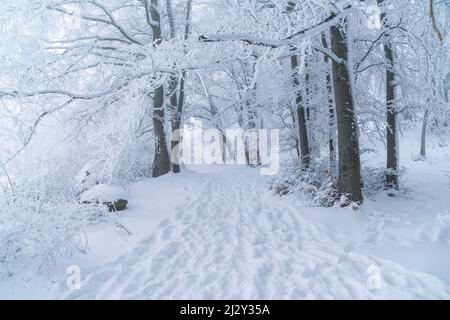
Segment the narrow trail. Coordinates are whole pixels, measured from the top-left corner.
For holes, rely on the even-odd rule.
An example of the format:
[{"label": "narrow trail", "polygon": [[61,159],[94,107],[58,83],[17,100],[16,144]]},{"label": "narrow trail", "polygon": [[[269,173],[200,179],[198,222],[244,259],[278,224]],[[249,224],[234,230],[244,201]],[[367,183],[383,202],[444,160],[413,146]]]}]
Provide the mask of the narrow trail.
[{"label": "narrow trail", "polygon": [[[198,197],[188,199],[185,204],[176,207],[173,217],[163,221],[154,233],[115,261],[86,271],[84,275],[81,290],[69,292],[61,287],[59,298],[78,299],[104,298],[109,299],[238,299],[389,298],[450,298],[445,285],[437,278],[427,274],[410,271],[397,264],[360,252],[334,241],[301,216],[303,208],[290,206],[288,202],[269,196],[263,179],[255,169],[227,170],[221,173],[211,174],[208,184]],[[379,290],[368,290],[367,285],[367,268],[374,265],[381,269],[382,282]]]}]

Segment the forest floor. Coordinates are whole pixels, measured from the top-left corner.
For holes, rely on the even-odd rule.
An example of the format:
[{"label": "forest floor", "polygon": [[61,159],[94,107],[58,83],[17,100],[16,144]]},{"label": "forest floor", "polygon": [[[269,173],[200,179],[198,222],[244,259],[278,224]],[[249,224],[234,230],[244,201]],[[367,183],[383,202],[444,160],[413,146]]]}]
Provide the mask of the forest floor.
[{"label": "forest floor", "polygon": [[[405,170],[402,182],[403,193],[391,198],[383,192],[369,199],[357,211],[347,208],[307,208],[299,197],[292,195],[284,197],[274,196],[268,189],[268,178],[260,175],[258,169],[233,166],[193,167],[178,176],[170,175],[154,180],[144,180],[129,187],[129,209],[121,213],[107,223],[94,226],[88,231],[89,249],[86,254],[78,254],[69,259],[61,259],[53,265],[38,272],[30,266],[0,283],[0,298],[60,298],[64,299],[119,298],[239,299],[388,298],[412,299],[417,298],[450,298],[450,178],[444,174],[449,169],[450,147],[444,145],[437,139],[430,142],[430,152],[427,161],[413,161],[419,147],[412,136],[402,138],[401,162]],[[81,290],[71,290],[66,287],[66,268],[70,265],[80,265],[82,275]],[[364,165],[383,167],[384,151],[376,155],[372,154],[366,157]],[[379,286],[370,286],[375,270],[380,276]]]}]

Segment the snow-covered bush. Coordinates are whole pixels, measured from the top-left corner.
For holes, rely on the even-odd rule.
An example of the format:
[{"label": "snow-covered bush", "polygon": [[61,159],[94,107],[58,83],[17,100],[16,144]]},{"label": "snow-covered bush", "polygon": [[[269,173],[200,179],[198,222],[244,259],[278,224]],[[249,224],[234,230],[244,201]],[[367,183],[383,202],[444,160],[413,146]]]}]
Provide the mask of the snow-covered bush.
[{"label": "snow-covered bush", "polygon": [[125,193],[121,188],[110,185],[103,184],[99,184],[87,190],[81,194],[80,199],[81,203],[92,202],[112,202],[116,200],[125,198]]},{"label": "snow-covered bush", "polygon": [[7,275],[29,264],[39,267],[45,266],[61,256],[69,256],[76,252],[84,251],[88,242],[83,233],[88,225],[94,223],[107,212],[105,206],[100,206],[95,203],[89,204],[81,204],[74,188],[73,177],[79,166],[83,163],[83,158],[76,158],[77,151],[64,145],[52,148],[41,143],[37,149],[33,144],[9,164],[7,173],[10,179],[0,179],[0,200],[0,274]]},{"label": "snow-covered bush", "polygon": [[[384,168],[363,167],[361,173],[364,182],[364,186],[363,190],[365,197],[371,197],[379,192],[384,189],[385,185],[386,173],[386,169]],[[400,179],[400,174],[399,177]]]},{"label": "snow-covered bush", "polygon": [[[281,167],[280,173],[271,180],[270,185],[270,189],[276,194],[281,196],[291,194],[295,194],[304,198],[307,204],[311,206],[323,206],[327,207],[336,204],[343,206],[347,206],[348,204],[345,197],[339,197],[336,188],[336,178],[330,173],[329,166],[329,158],[316,163],[313,167],[307,170],[302,169],[302,165],[300,160],[296,159],[285,162]],[[386,173],[386,168],[376,168],[364,166],[361,171],[362,178],[364,182],[363,191],[365,197],[372,197],[384,189]],[[399,173],[399,180],[404,175],[403,168]],[[388,193],[392,195],[392,189]]]},{"label": "snow-covered bush", "polygon": [[301,160],[291,160],[286,162],[281,166],[280,173],[271,180],[270,188],[274,193],[280,195],[295,194],[303,196],[308,204],[312,206],[332,206],[337,199],[337,196],[334,177],[330,173],[329,169],[327,166],[328,162],[324,160],[319,163],[319,165],[307,170],[302,169]]},{"label": "snow-covered bush", "polygon": [[54,261],[57,257],[68,256],[86,249],[87,241],[84,235],[84,229],[89,222],[91,217],[97,215],[105,209],[94,204],[80,204],[73,199],[62,198],[47,198],[42,194],[23,194],[19,197],[0,194],[0,277],[11,274],[19,268],[31,263],[41,266]]},{"label": "snow-covered bush", "polygon": [[74,190],[73,177],[83,160],[77,157],[78,151],[65,145],[55,144],[51,140],[50,143],[30,144],[28,149],[19,154],[8,166],[0,176],[0,274],[4,276],[10,274],[27,265],[32,265],[41,267],[50,263],[59,256],[69,256],[75,252],[83,251],[86,246],[86,240],[84,234],[85,227],[105,211],[105,208],[94,204],[80,204]]},{"label": "snow-covered bush", "polygon": [[82,193],[80,196],[80,202],[83,204],[88,204],[95,203],[101,205],[106,205],[111,213],[112,212],[125,210],[129,200],[126,200],[125,191],[121,188],[116,186],[105,184],[98,184]]},{"label": "snow-covered bush", "polygon": [[[150,119],[147,113],[146,102],[130,99],[125,105],[115,104],[104,110],[86,123],[82,131],[82,136],[78,136],[78,144],[82,145],[83,156],[79,157],[82,161],[76,173],[72,176],[75,180],[76,191],[80,194],[84,191],[98,184],[105,184],[120,185],[135,181],[140,178],[149,176],[151,170],[153,158],[153,145],[147,132],[149,124],[141,119]],[[73,124],[74,130],[78,130],[79,123],[75,120],[79,111],[75,107],[63,116]]]},{"label": "snow-covered bush", "polygon": [[[95,125],[86,126],[82,134],[76,129],[79,124],[72,125],[72,114],[69,112],[46,118],[39,130],[35,131],[27,146],[10,161],[5,168],[0,168],[0,276],[5,276],[31,263],[34,267],[45,266],[59,256],[65,256],[85,250],[86,245],[85,232],[88,225],[101,222],[108,218],[108,207],[101,203],[80,201],[80,194],[102,183],[113,183],[117,185],[131,181],[150,171],[151,147],[143,152],[145,136],[140,138],[132,124],[132,117],[116,118],[116,122],[112,122],[112,117],[99,118]],[[24,132],[13,133],[7,130],[14,121],[13,117],[2,119],[4,125],[0,127],[5,134],[0,136],[0,164],[6,162],[23,144],[21,137],[29,135],[28,125],[21,127]],[[36,117],[31,117],[25,123],[33,123]]]}]

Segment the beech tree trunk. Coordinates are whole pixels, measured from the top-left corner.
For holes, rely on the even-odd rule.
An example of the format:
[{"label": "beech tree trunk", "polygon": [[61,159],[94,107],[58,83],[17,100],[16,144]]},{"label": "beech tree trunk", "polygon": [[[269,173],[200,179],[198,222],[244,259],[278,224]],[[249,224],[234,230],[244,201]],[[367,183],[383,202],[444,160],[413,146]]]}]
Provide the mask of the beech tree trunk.
[{"label": "beech tree trunk", "polygon": [[[398,147],[397,116],[395,108],[395,84],[394,63],[394,56],[393,47],[390,34],[386,31],[389,27],[389,23],[386,18],[386,13],[383,11],[380,17],[383,25],[383,30],[385,31],[384,40],[384,53],[386,61],[386,109],[387,131],[387,152],[386,175],[386,180],[385,189],[399,189],[398,176],[399,163],[398,158]],[[382,7],[384,3],[384,0],[377,0],[378,6]]]},{"label": "beech tree trunk", "polygon": [[306,110],[304,104],[304,100],[300,88],[300,84],[298,66],[299,68],[298,57],[294,54],[291,58],[291,66],[293,74],[293,82],[295,90],[296,100],[297,121],[298,133],[298,138],[300,149],[300,156],[304,169],[309,168],[310,164],[310,151],[308,133],[306,118]]},{"label": "beech tree trunk", "polygon": [[[155,89],[153,97],[153,112],[152,116],[155,139],[155,155],[152,170],[152,177],[158,177],[167,174],[170,170],[170,160],[165,133],[164,123],[165,125],[165,110],[164,105],[165,95],[164,86],[161,85]],[[161,19],[158,8],[158,0],[150,0],[150,5],[147,0],[146,1],[147,19],[152,29],[154,45],[156,46],[160,44],[161,40]]]},{"label": "beech tree trunk", "polygon": [[[333,87],[332,78],[329,68],[330,59],[326,54],[324,57],[324,61],[327,66],[326,73],[326,83],[328,99],[327,98],[328,116],[328,124],[329,148],[329,166],[330,174],[336,174],[336,149],[335,144],[336,126],[335,109],[333,97]],[[322,43],[324,48],[328,49],[328,45],[325,32],[321,37]]]},{"label": "beech tree trunk", "polygon": [[[174,173],[180,173],[181,170],[180,165],[180,146],[182,138],[180,128],[181,130],[182,117],[184,109],[185,97],[185,87],[187,72],[183,70],[181,77],[179,81],[178,94],[171,102],[174,110],[173,114],[172,123],[172,134],[173,132],[171,148],[174,159],[172,169]],[[184,39],[187,40],[189,36],[190,32],[190,28],[192,7],[192,0],[187,0],[186,5],[186,18],[184,34]],[[178,86],[178,80],[177,83]]]},{"label": "beech tree trunk", "polygon": [[348,25],[347,18],[342,18],[341,21],[330,29],[331,41],[331,48],[333,53],[343,61],[333,60],[332,64],[337,123],[338,137],[338,162],[339,166],[338,179],[338,193],[347,197],[348,201],[353,201],[361,203],[363,199],[361,184],[359,142],[356,115],[354,111],[353,86],[348,63],[348,47],[349,45],[346,33],[348,29]]},{"label": "beech tree trunk", "polygon": [[427,126],[429,114],[429,110],[426,110],[424,114],[421,137],[421,145],[420,156],[424,159],[426,156],[426,140]]},{"label": "beech tree trunk", "polygon": [[164,125],[165,120],[164,109],[164,88],[162,85],[155,89],[153,100],[153,123],[155,138],[155,156],[153,164],[152,173],[152,177],[158,177],[167,174],[170,170],[170,161],[165,134]]}]

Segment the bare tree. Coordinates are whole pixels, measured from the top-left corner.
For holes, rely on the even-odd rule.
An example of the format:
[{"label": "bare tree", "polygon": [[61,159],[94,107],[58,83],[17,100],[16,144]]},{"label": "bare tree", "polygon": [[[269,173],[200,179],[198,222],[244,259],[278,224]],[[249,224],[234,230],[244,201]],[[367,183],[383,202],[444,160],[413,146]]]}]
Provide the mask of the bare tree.
[{"label": "bare tree", "polygon": [[[332,75],[329,70],[330,58],[326,55],[324,55],[324,61],[326,65],[326,79],[328,110],[328,121],[329,151],[329,160],[330,164],[329,166],[331,174],[334,174],[336,170],[336,143],[335,139],[336,133],[336,122],[335,109],[333,95],[333,90]],[[328,49],[327,37],[325,33],[322,33],[321,38],[322,44],[325,49]]]},{"label": "bare tree", "polygon": [[[180,130],[185,100],[185,92],[187,72],[184,69],[179,80],[173,79],[174,84],[173,92],[170,98],[172,109],[172,153],[174,158],[172,169],[174,173],[178,173],[181,171],[179,162],[180,158],[180,143],[182,138]],[[187,0],[186,5],[184,36],[184,40],[188,39],[190,34],[191,24],[192,0]],[[166,0],[169,14],[169,22],[173,20],[173,15],[171,7],[170,0]],[[172,26],[171,36],[174,37],[175,33],[174,27]],[[171,26],[175,24],[172,21]]]},{"label": "bare tree", "polygon": [[293,80],[295,91],[296,114],[298,131],[298,137],[300,148],[300,157],[304,168],[309,168],[310,164],[310,149],[308,137],[307,123],[306,116],[306,111],[303,96],[300,87],[299,72],[298,67],[299,69],[298,57],[295,55],[291,55],[291,66],[293,74]]},{"label": "bare tree", "polygon": [[355,114],[354,107],[353,86],[349,68],[349,42],[347,36],[349,25],[346,17],[341,19],[339,24],[332,26],[330,30],[331,40],[331,47],[333,54],[341,59],[342,61],[333,60],[332,67],[336,109],[338,136],[338,154],[339,162],[338,191],[340,195],[345,195],[350,201],[363,202],[363,197],[361,188],[360,159],[360,155],[356,113]]},{"label": "bare tree", "polygon": [[[160,85],[154,90],[153,99],[153,113],[152,117],[155,137],[155,156],[152,171],[152,177],[158,177],[170,172],[170,159],[166,140],[164,124],[165,124],[165,98],[164,85]],[[148,23],[151,27],[153,35],[153,43],[156,48],[162,41],[161,30],[161,20],[158,0],[145,0],[145,4],[147,15],[147,19]]]},{"label": "bare tree", "polygon": [[[386,108],[387,130],[386,134],[387,144],[386,183],[385,187],[388,189],[399,189],[398,176],[399,165],[398,156],[397,122],[397,113],[395,108],[396,90],[395,86],[394,59],[394,50],[392,40],[388,30],[390,27],[390,23],[388,19],[384,7],[380,17],[383,25],[384,35],[384,53],[386,61]],[[377,0],[378,6],[383,7],[384,4],[384,0]]]}]

